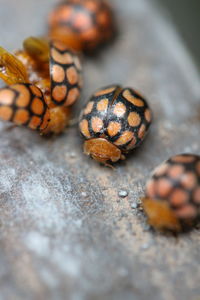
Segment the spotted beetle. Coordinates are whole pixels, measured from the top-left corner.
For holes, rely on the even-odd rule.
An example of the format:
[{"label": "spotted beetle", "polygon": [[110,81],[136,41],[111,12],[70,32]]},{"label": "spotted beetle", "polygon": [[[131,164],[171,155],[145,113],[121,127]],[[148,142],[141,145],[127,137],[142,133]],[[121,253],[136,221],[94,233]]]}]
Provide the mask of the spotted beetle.
[{"label": "spotted beetle", "polygon": [[200,216],[200,156],[191,154],[182,154],[174,156],[156,168],[151,179],[147,182],[145,199],[142,199],[144,210],[147,214],[150,225],[159,230],[169,230],[176,232],[187,230],[199,220]]},{"label": "spotted beetle", "polygon": [[49,36],[54,39],[59,40],[66,44],[69,47],[76,50],[91,53],[98,49],[102,45],[112,39],[116,32],[114,19],[112,11],[110,5],[104,0],[67,0],[69,1],[62,2],[56,6],[49,16]]},{"label": "spotted beetle", "polygon": [[0,119],[10,121],[17,125],[22,125],[27,126],[33,129],[37,129],[43,134],[53,133],[58,134],[62,132],[68,124],[70,119],[71,105],[79,99],[82,84],[81,67],[79,58],[74,52],[70,50],[62,42],[53,41],[49,44],[46,40],[31,37],[24,41],[24,49],[15,52],[15,56],[0,47],[0,78],[9,85],[0,90]]},{"label": "spotted beetle", "polygon": [[125,155],[133,149],[139,146],[144,139],[151,123],[152,117],[151,111],[145,99],[134,90],[130,88],[123,88],[117,85],[112,85],[97,91],[91,98],[83,110],[81,114],[79,125],[80,131],[85,140],[84,145],[84,153],[91,156],[96,160],[107,165],[108,162],[116,162],[121,159],[125,159]]}]

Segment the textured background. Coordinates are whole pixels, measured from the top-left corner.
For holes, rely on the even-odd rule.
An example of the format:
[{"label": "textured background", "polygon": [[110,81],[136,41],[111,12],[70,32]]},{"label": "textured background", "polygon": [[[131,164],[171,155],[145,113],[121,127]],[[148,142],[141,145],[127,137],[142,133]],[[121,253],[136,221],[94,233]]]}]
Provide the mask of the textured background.
[{"label": "textured background", "polygon": [[[155,166],[173,154],[181,152],[192,152],[199,153],[200,115],[200,80],[191,60],[173,28],[164,17],[161,10],[150,0],[126,0],[126,4],[119,0],[113,1],[120,27],[120,35],[113,45],[106,49],[95,59],[87,59],[84,66],[85,74],[85,86],[78,110],[96,88],[117,82],[135,87],[145,94],[154,112],[154,123],[151,131],[143,146],[133,153],[125,162],[118,164],[115,171],[102,167],[82,154],[80,138],[76,128],[71,128],[60,137],[49,139],[42,138],[37,133],[21,128],[9,130],[7,125],[0,122],[0,299],[13,300],[30,299],[109,300],[150,300],[200,300],[200,236],[198,228],[190,233],[176,238],[161,235],[152,231],[147,225],[143,213],[137,204],[143,194],[144,184]],[[17,48],[26,36],[42,34],[45,30],[46,14],[55,1],[45,0],[41,1],[31,0],[0,0],[0,44],[10,50]],[[117,195],[120,190],[128,191],[128,197],[122,199]]]}]

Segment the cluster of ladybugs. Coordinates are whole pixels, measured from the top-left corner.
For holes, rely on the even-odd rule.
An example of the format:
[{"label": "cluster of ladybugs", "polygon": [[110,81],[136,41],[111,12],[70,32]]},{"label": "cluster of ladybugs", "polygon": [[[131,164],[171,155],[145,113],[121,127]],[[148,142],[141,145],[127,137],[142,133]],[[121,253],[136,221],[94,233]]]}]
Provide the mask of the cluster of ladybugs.
[{"label": "cluster of ladybugs", "polygon": [[[0,47],[0,78],[8,85],[0,90],[0,119],[19,125],[24,125],[40,132],[42,134],[60,134],[69,123],[72,105],[79,99],[82,85],[81,63],[77,52],[92,53],[105,43],[111,40],[115,33],[115,24],[111,8],[105,0],[65,0],[55,8],[49,16],[49,31],[48,38],[29,38],[24,41],[23,50],[17,51],[12,55]],[[97,161],[106,165],[125,159],[125,155],[142,143],[149,129],[152,119],[151,111],[145,99],[137,92],[130,88],[123,88],[118,85],[111,85],[95,92],[81,113],[79,127],[81,133],[84,139],[84,153],[90,156]],[[200,156],[183,154],[171,158],[156,169],[146,188],[146,196],[143,200],[143,206],[151,225],[160,230],[166,229],[178,232],[196,223],[200,217]]]}]

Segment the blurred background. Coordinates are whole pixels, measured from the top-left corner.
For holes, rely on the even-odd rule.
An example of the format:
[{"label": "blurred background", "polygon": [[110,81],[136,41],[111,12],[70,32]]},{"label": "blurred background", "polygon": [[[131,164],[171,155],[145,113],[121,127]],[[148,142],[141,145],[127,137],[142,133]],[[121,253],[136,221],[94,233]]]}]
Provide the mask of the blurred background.
[{"label": "blurred background", "polygon": [[[199,71],[200,71],[200,41],[199,37],[200,27],[200,0],[153,0],[165,9],[167,16],[171,18],[184,42],[184,43],[192,55]],[[12,9],[12,2],[16,0],[0,0],[0,4],[2,8],[0,10],[0,25],[6,24],[7,31],[9,31],[9,25],[7,21],[7,17]],[[29,14],[25,15],[20,25],[18,21],[20,20],[16,19],[16,14],[13,14],[12,18],[11,27],[13,30],[13,23],[16,27],[20,26],[20,30],[25,37],[29,34],[30,30],[25,28],[24,24],[27,19],[27,24],[29,21]],[[9,39],[7,32],[1,31],[0,42],[9,49],[13,49],[13,46]],[[34,5],[32,1],[28,1],[23,11],[34,9]],[[54,0],[49,0],[49,7],[52,7],[55,2],[58,2]],[[16,37],[19,41],[16,40],[16,44],[22,42],[20,38]],[[43,24],[40,25],[42,29],[45,28],[45,20]],[[46,16],[44,11],[44,21]],[[36,35],[38,31],[36,29],[35,33]],[[22,2],[19,0],[19,4]],[[34,34],[34,32],[31,33]]]},{"label": "blurred background", "polygon": [[198,69],[200,72],[200,0],[156,0],[161,4],[167,9],[167,12],[173,21],[173,22],[177,27],[181,36],[183,38],[187,48],[188,48],[195,60]]}]

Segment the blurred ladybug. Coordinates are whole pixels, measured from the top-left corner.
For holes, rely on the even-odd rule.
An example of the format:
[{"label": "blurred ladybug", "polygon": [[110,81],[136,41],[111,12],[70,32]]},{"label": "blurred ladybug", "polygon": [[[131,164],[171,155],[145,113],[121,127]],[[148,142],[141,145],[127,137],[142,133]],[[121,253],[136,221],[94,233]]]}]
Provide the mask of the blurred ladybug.
[{"label": "blurred ladybug", "polygon": [[0,48],[0,78],[10,86],[0,89],[0,118],[4,120],[13,122],[18,125],[24,125],[34,129],[39,129],[41,133],[45,134],[52,133],[61,133],[69,123],[70,115],[70,107],[80,96],[81,85],[82,85],[80,60],[76,54],[66,48],[66,46],[59,42],[53,42],[49,43],[43,40],[35,38],[28,38],[24,43],[24,50],[17,51],[14,56],[2,48]]},{"label": "blurred ladybug", "polygon": [[79,125],[80,131],[85,140],[84,145],[84,153],[90,156],[97,161],[108,166],[110,162],[114,163],[121,159],[125,159],[125,155],[133,149],[139,146],[144,139],[151,123],[152,116],[151,111],[145,99],[134,90],[129,88],[123,88],[119,86],[109,86],[98,91],[93,95],[82,112]]},{"label": "blurred ladybug", "polygon": [[63,42],[68,46],[78,51],[93,52],[100,46],[105,43],[111,40],[114,35],[115,31],[115,27],[114,23],[113,16],[110,5],[104,0],[68,0],[61,3],[50,13],[49,18],[49,34],[51,38],[59,40]]},{"label": "blurred ladybug", "polygon": [[189,154],[182,154],[174,156],[156,168],[151,179],[148,182],[146,188],[146,195],[143,201],[143,206],[148,218],[150,225],[159,230],[170,230],[176,232],[182,231],[189,228],[195,224],[200,217],[200,156]]}]

